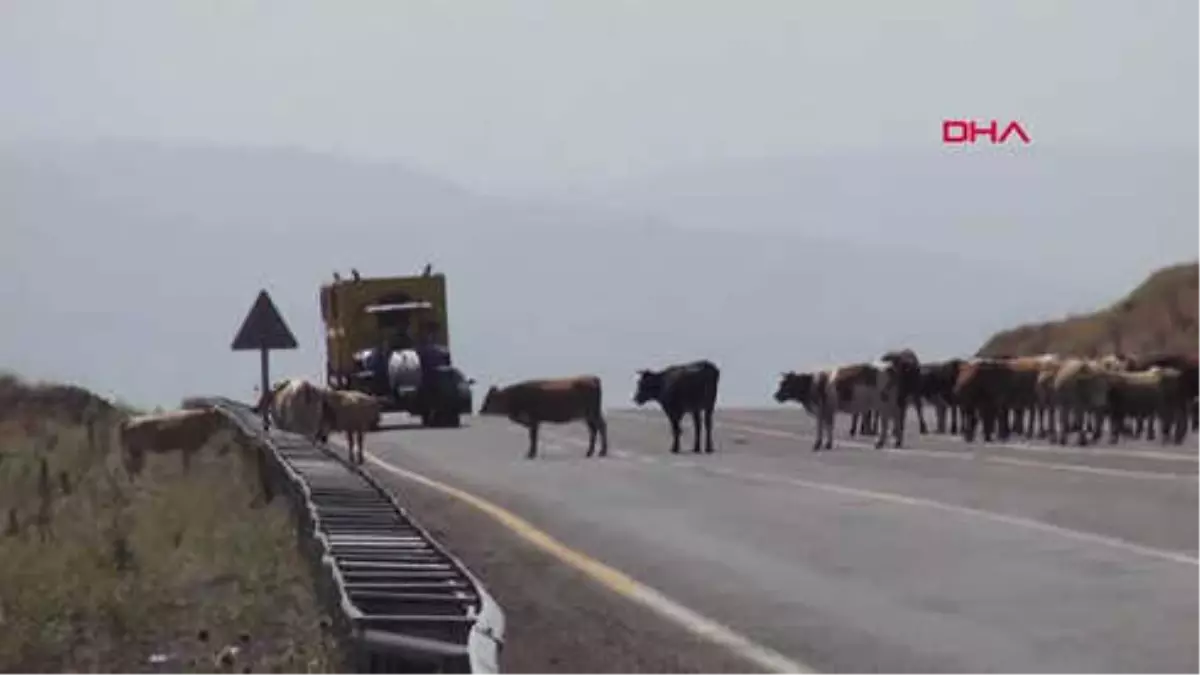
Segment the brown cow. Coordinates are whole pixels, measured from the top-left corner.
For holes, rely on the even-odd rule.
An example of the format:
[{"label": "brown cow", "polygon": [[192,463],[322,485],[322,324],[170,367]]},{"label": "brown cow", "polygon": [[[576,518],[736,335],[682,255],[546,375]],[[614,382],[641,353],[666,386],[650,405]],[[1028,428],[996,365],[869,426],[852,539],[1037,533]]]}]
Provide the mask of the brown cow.
[{"label": "brown cow", "polygon": [[589,445],[586,457],[593,457],[597,435],[601,437],[600,457],[606,456],[608,447],[607,424],[602,412],[602,391],[600,379],[592,374],[565,378],[528,380],[500,388],[493,386],[487,391],[479,411],[480,415],[506,416],[514,422],[528,428],[530,442],[527,459],[536,457],[539,425],[546,422],[560,424],[582,419],[586,422],[589,432]]},{"label": "brown cow", "polygon": [[961,430],[965,441],[970,442],[974,441],[977,431],[981,425],[985,441],[991,441],[1000,412],[999,380],[1006,376],[1001,360],[985,358],[974,358],[966,361],[960,367],[953,391],[953,395],[960,407],[962,419]]},{"label": "brown cow", "polygon": [[177,410],[155,414],[134,416],[122,421],[119,427],[119,435],[127,471],[136,477],[144,467],[144,458],[147,452],[160,453],[176,450],[181,451],[185,469],[189,466],[191,456],[211,439],[215,433],[223,428],[230,428],[223,415],[214,408]]}]

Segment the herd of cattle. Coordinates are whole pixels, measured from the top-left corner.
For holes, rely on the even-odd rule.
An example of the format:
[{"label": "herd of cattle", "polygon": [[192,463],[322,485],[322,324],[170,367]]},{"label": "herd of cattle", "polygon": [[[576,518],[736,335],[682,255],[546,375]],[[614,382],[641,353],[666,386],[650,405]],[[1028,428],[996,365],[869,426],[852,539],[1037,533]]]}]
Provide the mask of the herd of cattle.
[{"label": "herd of cattle", "polygon": [[889,421],[894,428],[896,446],[902,443],[907,406],[915,408],[921,433],[930,433],[924,417],[923,404],[933,405],[936,413],[936,433],[946,433],[947,416],[952,434],[962,433],[964,440],[973,442],[981,426],[985,441],[1004,440],[1016,435],[1051,439],[1064,446],[1073,432],[1080,446],[1099,440],[1107,423],[1111,443],[1126,436],[1155,438],[1156,422],[1162,443],[1183,441],[1189,428],[1197,430],[1197,358],[1195,354],[1142,357],[1111,354],[1096,359],[1049,354],[1025,357],[952,359],[921,364],[911,349],[885,353],[877,363],[863,363],[804,373],[784,373],[774,398],[779,402],[796,401],[820,420],[815,450],[821,447],[821,431],[826,432],[824,448],[830,448],[834,413],[852,413],[851,435],[857,426],[881,422],[876,447],[884,446]]},{"label": "herd of cattle", "polygon": [[[903,444],[907,410],[914,407],[921,433],[961,433],[966,441],[974,441],[981,428],[985,442],[1019,435],[1066,444],[1073,433],[1080,446],[1099,440],[1107,426],[1111,443],[1130,436],[1181,444],[1189,429],[1197,431],[1197,358],[1195,354],[1140,357],[1119,355],[1085,358],[1047,354],[1033,357],[953,359],[922,363],[911,349],[886,352],[878,360],[809,371],[782,373],[773,398],[779,403],[795,402],[818,420],[813,450],[832,448],[835,418],[839,412],[851,416],[849,435],[877,433],[876,449],[884,447],[890,432],[897,448]],[[488,389],[478,414],[505,417],[529,430],[528,458],[536,457],[540,425],[584,421],[589,431],[588,456],[608,454],[608,439],[600,378],[591,374],[551,379],[533,379]],[[345,431],[351,462],[362,464],[364,434],[379,427],[383,410],[377,398],[359,392],[333,390],[302,379],[288,379],[262,394],[254,410],[268,413],[276,426],[324,443],[332,431]],[[707,359],[639,372],[633,402],[639,406],[656,401],[667,415],[672,435],[671,453],[679,453],[684,416],[691,416],[695,430],[692,452],[714,453],[712,426],[720,376],[719,368]],[[180,448],[186,457],[206,441],[218,424],[214,411],[185,410],[132,418],[121,427],[128,460],[138,467],[145,452]],[[937,423],[931,431],[923,415],[926,404],[934,408]]]},{"label": "herd of cattle", "polygon": [[[838,413],[851,415],[850,433],[879,433],[875,446],[882,449],[891,433],[896,447],[902,446],[907,410],[914,407],[922,435],[931,432],[925,420],[924,405],[934,406],[937,433],[952,433],[972,442],[981,428],[985,442],[1017,436],[1047,438],[1065,445],[1073,432],[1080,446],[1099,440],[1107,423],[1112,443],[1126,436],[1155,438],[1156,423],[1162,442],[1182,443],[1189,428],[1197,430],[1197,355],[1073,357],[1050,354],[1030,357],[953,359],[923,364],[911,349],[886,352],[877,360],[803,372],[783,372],[774,395],[777,403],[796,402],[818,420],[813,450],[832,448],[834,423]],[[590,434],[588,456],[593,456],[598,435],[601,441],[600,456],[607,454],[606,424],[602,412],[600,379],[593,374],[565,378],[527,380],[502,388],[490,387],[479,414],[504,416],[529,429],[529,457],[536,456],[539,424],[585,420]],[[702,435],[705,453],[713,452],[712,423],[720,372],[710,360],[700,360],[656,370],[640,370],[633,402],[640,406],[657,400],[669,420],[673,439],[671,452],[678,453],[683,417],[691,415],[695,429],[693,452],[700,453]]]},{"label": "herd of cattle", "polygon": [[[325,442],[332,431],[345,431],[351,462],[363,463],[363,438],[366,432],[378,427],[381,417],[381,406],[374,397],[354,391],[337,391],[318,386],[302,379],[290,379],[276,384],[270,391],[264,392],[254,409],[261,413],[265,407],[270,417],[279,428],[301,434],[313,440]],[[125,466],[132,475],[140,474],[148,453],[181,452],[186,469],[192,455],[211,440],[227,423],[222,414],[213,408],[189,408],[186,403],[183,409],[131,417],[120,423],[119,432]]]}]

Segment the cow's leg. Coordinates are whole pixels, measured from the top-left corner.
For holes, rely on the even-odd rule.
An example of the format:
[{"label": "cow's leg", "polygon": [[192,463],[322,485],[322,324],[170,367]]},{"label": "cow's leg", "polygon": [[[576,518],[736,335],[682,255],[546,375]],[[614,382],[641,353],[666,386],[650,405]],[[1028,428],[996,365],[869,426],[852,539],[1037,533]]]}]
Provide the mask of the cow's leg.
[{"label": "cow's leg", "polygon": [[919,424],[919,432],[923,435],[928,434],[929,430],[924,417],[922,398],[919,396],[914,396],[912,400],[912,405],[916,412]]},{"label": "cow's leg", "polygon": [[676,454],[680,453],[681,419],[681,414],[672,413],[668,415],[668,420],[670,424],[673,438],[671,449],[671,453]]},{"label": "cow's leg", "polygon": [[962,413],[961,407],[957,405],[950,405],[948,410],[950,417],[950,433],[956,435],[959,433],[960,423],[960,417]]},{"label": "cow's leg", "polygon": [[530,443],[527,458],[531,459],[536,456],[539,425],[536,421],[529,424],[529,439]]},{"label": "cow's leg", "polygon": [[859,426],[860,420],[860,415],[857,413],[852,413],[851,418],[849,432],[850,437],[854,437]]},{"label": "cow's leg", "polygon": [[1193,432],[1200,431],[1200,399],[1191,401],[1190,408],[1191,429]]},{"label": "cow's leg", "polygon": [[701,411],[698,407],[691,411],[692,415],[694,430],[694,436],[693,453],[698,455],[701,451],[701,436],[702,438]]},{"label": "cow's leg", "polygon": [[594,419],[588,417],[585,421],[588,429],[589,439],[588,449],[585,456],[589,458],[593,457],[595,450],[596,441],[598,433],[597,426]]},{"label": "cow's leg", "polygon": [[935,426],[937,435],[946,433],[946,416],[947,412],[945,404],[939,400],[934,402],[935,412]]},{"label": "cow's leg", "polygon": [[1014,416],[1020,414],[1015,408],[1007,404],[1003,404],[999,409],[998,414],[998,428],[997,432],[998,436],[1001,441],[1007,441],[1011,434],[1014,425],[1012,422]]},{"label": "cow's leg", "polygon": [[360,430],[356,432],[356,438],[358,447],[357,450],[358,464],[363,464],[365,460],[364,452],[364,431],[360,429]]},{"label": "cow's leg", "polygon": [[875,444],[875,449],[882,449],[886,443],[886,437],[889,430],[890,423],[893,422],[889,415],[879,415],[878,417],[879,421],[877,435],[877,440]]},{"label": "cow's leg", "polygon": [[977,420],[975,408],[971,407],[965,407],[961,409],[962,417],[962,422],[961,429],[964,441],[969,443],[974,441],[976,431],[975,426]]},{"label": "cow's leg", "polygon": [[821,448],[825,426],[825,411],[823,406],[817,408],[816,418],[817,422],[817,428],[816,437],[813,444],[812,449],[814,452],[819,450]]},{"label": "cow's leg", "polygon": [[608,447],[607,424],[606,420],[602,414],[598,414],[593,423],[599,434],[601,443],[599,455],[601,457],[607,456]]},{"label": "cow's leg", "polygon": [[1189,425],[1191,416],[1189,407],[1186,403],[1177,413],[1176,418],[1175,438],[1174,440],[1176,445],[1182,444],[1188,432]]},{"label": "cow's leg", "polygon": [[704,410],[704,420],[706,428],[706,453],[712,454],[715,450],[712,435],[713,431],[712,427],[714,411],[712,407],[709,407]]},{"label": "cow's leg", "polygon": [[1081,406],[1076,409],[1076,415],[1079,421],[1077,437],[1077,445],[1081,447],[1087,446],[1090,435],[1090,431],[1087,424],[1089,415],[1089,411],[1085,408]]},{"label": "cow's leg", "polygon": [[1073,408],[1068,405],[1064,405],[1061,410],[1061,414],[1062,429],[1060,433],[1059,442],[1060,445],[1067,445],[1070,433],[1074,430],[1075,418]]},{"label": "cow's leg", "polygon": [[831,407],[827,412],[826,425],[825,431],[826,431],[824,446],[825,449],[831,449],[835,427],[836,415],[836,408]]}]

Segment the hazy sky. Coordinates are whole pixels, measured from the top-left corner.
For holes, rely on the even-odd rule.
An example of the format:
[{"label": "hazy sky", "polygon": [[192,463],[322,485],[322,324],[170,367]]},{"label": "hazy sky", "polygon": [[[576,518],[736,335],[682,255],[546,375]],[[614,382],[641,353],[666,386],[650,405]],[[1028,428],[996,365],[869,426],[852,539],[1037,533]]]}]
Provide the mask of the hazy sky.
[{"label": "hazy sky", "polygon": [[938,150],[944,117],[1019,119],[1040,145],[1197,147],[1197,4],[1196,0],[1056,1],[725,1],[319,2],[6,0],[0,7],[0,140],[113,136],[245,144],[279,144],[398,160],[492,192],[551,190],[734,157],[799,154],[850,147],[885,146]]}]

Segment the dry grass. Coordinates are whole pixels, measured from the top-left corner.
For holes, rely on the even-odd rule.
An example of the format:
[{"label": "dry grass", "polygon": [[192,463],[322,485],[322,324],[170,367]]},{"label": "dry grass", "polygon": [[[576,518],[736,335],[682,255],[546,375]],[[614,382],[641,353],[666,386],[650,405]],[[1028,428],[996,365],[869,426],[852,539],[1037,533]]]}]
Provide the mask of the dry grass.
[{"label": "dry grass", "polygon": [[[149,457],[144,472],[133,483],[121,467],[114,429],[124,412],[97,399],[65,387],[28,387],[9,377],[0,381],[0,672],[89,672],[330,672],[341,668],[306,565],[298,550],[292,518],[283,498],[264,505],[258,494],[256,469],[240,451],[219,456],[213,443],[195,456],[185,476],[178,454]],[[217,656],[236,647],[237,657],[222,664]]]},{"label": "dry grass", "polygon": [[978,356],[1029,355],[1051,352],[1091,356],[1109,353],[1148,354],[1167,353],[1195,353],[1197,348],[1198,263],[1188,263],[1164,268],[1152,274],[1137,288],[1122,300],[1110,307],[1088,315],[1069,317],[1060,321],[1026,325],[994,335],[978,352]]}]

